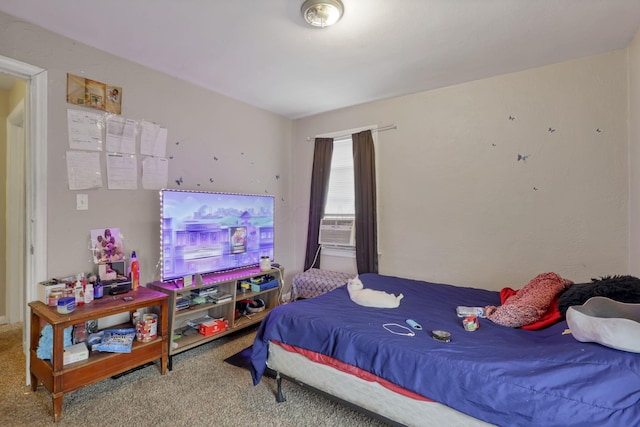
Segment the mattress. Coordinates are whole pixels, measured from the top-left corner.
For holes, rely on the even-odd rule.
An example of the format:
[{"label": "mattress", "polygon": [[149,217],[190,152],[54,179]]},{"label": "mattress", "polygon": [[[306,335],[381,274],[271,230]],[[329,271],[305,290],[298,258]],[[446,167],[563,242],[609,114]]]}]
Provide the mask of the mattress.
[{"label": "mattress", "polygon": [[[500,305],[499,292],[371,274],[360,275],[364,287],[406,296],[398,309],[363,308],[352,302],[344,286],[314,298],[280,306],[271,311],[261,324],[253,346],[252,374],[255,385],[259,382],[266,365],[269,341],[276,341],[319,353],[364,370],[408,390],[434,400],[458,411],[493,424],[514,426],[523,425],[565,426],[578,425],[640,425],[640,358],[635,354],[612,349],[593,343],[582,343],[563,333],[567,326],[565,320],[537,332],[499,326],[481,318],[480,328],[473,332],[465,331],[455,309],[457,305],[470,306]],[[405,325],[410,318],[424,327],[413,336],[389,332],[383,325]],[[449,331],[452,337],[448,344],[430,338],[429,332],[434,329]]]},{"label": "mattress", "polygon": [[287,351],[277,344],[270,343],[269,349],[268,366],[272,369],[281,373],[301,383],[323,391],[339,399],[344,400],[389,419],[407,426],[434,427],[446,426],[451,427],[478,427],[491,425],[454,410],[436,402],[412,399],[392,391],[377,383],[364,380],[353,375],[338,370],[326,365],[312,362],[301,354]]}]

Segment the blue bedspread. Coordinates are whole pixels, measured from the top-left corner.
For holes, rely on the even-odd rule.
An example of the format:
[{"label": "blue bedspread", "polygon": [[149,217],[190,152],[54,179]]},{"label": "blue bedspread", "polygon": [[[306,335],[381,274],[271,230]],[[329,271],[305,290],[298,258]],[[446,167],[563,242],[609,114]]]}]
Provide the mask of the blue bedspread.
[{"label": "blue bedspread", "polygon": [[[457,305],[470,306],[500,305],[499,292],[445,285],[372,274],[359,276],[365,287],[405,295],[398,309],[364,308],[351,301],[345,286],[318,297],[277,307],[262,322],[253,345],[252,374],[254,385],[260,381],[266,365],[268,340],[273,340],[321,353],[370,372],[400,386],[482,420],[502,426],[640,426],[640,355],[616,350],[591,343],[580,343],[569,334],[562,335],[567,326],[565,320],[543,330],[531,331],[504,327],[480,318],[480,328],[474,332],[465,331],[455,309]],[[406,319],[413,319],[425,328],[412,337],[393,334],[382,328],[385,323],[405,324]],[[448,344],[430,338],[430,331],[437,329],[449,331],[453,338]]]}]

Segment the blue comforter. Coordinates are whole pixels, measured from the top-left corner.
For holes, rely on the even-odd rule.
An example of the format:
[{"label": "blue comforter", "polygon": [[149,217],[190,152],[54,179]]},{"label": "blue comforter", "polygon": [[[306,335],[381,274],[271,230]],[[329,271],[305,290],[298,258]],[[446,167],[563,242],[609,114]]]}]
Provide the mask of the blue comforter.
[{"label": "blue comforter", "polygon": [[[370,372],[395,384],[482,420],[503,426],[640,426],[640,355],[615,350],[592,343],[581,343],[563,332],[567,327],[565,320],[543,330],[531,331],[504,327],[480,318],[480,328],[473,332],[465,331],[456,313],[456,306],[500,305],[499,292],[439,284],[372,274],[360,275],[364,287],[405,295],[398,309],[364,308],[351,301],[345,285],[322,296],[277,307],[262,322],[253,345],[252,374],[254,385],[260,381],[266,366],[268,340],[273,340],[321,353]],[[413,319],[424,327],[413,336],[393,335],[382,324],[394,323],[406,326],[406,319]],[[438,342],[430,337],[430,331],[437,329],[451,332],[451,343]]]}]

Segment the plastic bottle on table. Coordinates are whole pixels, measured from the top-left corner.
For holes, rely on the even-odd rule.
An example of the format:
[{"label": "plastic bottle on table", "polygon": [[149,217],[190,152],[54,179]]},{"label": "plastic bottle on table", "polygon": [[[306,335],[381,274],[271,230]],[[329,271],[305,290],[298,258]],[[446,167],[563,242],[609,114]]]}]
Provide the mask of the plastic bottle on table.
[{"label": "plastic bottle on table", "polygon": [[82,278],[82,274],[78,274],[74,283],[74,294],[76,305],[76,306],[83,305],[85,301],[84,300],[84,287]]},{"label": "plastic bottle on table", "polygon": [[94,288],[92,283],[88,283],[85,285],[84,296],[84,303],[87,304],[91,303],[94,299]]},{"label": "plastic bottle on table", "polygon": [[139,263],[136,256],[136,251],[132,251],[130,266],[131,276],[131,282],[132,290],[137,290],[139,286],[140,276]]},{"label": "plastic bottle on table", "polygon": [[96,282],[95,286],[94,287],[94,299],[99,299],[103,297],[103,287],[102,282]]}]

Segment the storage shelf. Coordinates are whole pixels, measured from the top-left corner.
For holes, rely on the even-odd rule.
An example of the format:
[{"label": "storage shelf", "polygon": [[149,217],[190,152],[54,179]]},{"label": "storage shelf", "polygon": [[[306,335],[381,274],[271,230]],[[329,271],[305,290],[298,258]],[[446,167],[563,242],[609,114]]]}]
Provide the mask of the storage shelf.
[{"label": "storage shelf", "polygon": [[[268,312],[279,304],[279,298],[283,280],[284,268],[274,269],[266,271],[261,271],[257,267],[241,270],[203,277],[203,284],[183,288],[175,283],[154,282],[148,286],[169,295],[169,330],[172,334],[172,338],[184,330],[190,331],[188,335],[183,335],[179,338],[170,340],[169,351],[169,369],[172,369],[172,356],[261,322],[266,316]],[[207,288],[212,286],[217,286],[220,292],[232,295],[231,301],[220,303],[206,303],[177,311],[177,302],[181,294],[186,294],[199,289]],[[215,319],[223,318],[228,322],[228,329],[222,332],[208,336],[201,335],[195,328],[191,328],[187,323],[189,320],[203,317],[207,315]],[[278,281],[278,286],[258,292],[248,291],[242,292],[238,290],[241,281],[267,275],[271,275]],[[249,299],[253,300],[259,298],[265,302],[265,310],[236,318],[236,303],[242,300]]]},{"label": "storage shelf", "polygon": [[248,299],[254,299],[254,298],[265,294],[269,294],[275,291],[279,293],[280,287],[276,287],[278,288],[273,288],[257,292],[250,291],[240,292],[237,293],[236,298],[237,300]]},{"label": "storage shelf", "polygon": [[188,308],[175,311],[175,317],[179,317],[183,316],[187,317],[190,314],[206,311],[211,310],[209,309],[220,307],[229,304],[231,304],[235,301],[233,300],[220,303],[206,303],[195,306],[191,306]]},{"label": "storage shelf", "polygon": [[194,331],[190,334],[185,336],[185,335],[178,339],[172,341],[178,345],[175,349],[172,345],[173,354],[177,354],[181,352],[185,351],[198,346],[205,343],[221,337],[227,335],[233,331],[229,329],[225,331],[207,337],[198,333],[195,329],[191,329]]},{"label": "storage shelf", "polygon": [[[62,399],[65,394],[85,386],[159,359],[161,373],[165,375],[168,362],[168,297],[163,293],[142,287],[118,296],[105,297],[79,307],[69,314],[59,314],[55,307],[50,307],[39,301],[29,303],[31,310],[30,351],[30,364],[31,388],[35,392],[39,384],[43,385],[52,396],[54,421],[58,421],[62,414]],[[148,342],[134,341],[130,353],[117,353],[90,351],[87,359],[64,365],[63,361],[64,329],[72,325],[120,313],[130,312],[155,307],[159,317],[157,325],[157,338]],[[49,323],[53,330],[52,360],[42,360],[37,357],[41,328],[44,323]],[[123,297],[132,297],[130,301],[124,301]],[[132,325],[122,325],[128,327]]]},{"label": "storage shelf", "polygon": [[[110,363],[112,359],[120,357],[126,357],[127,353],[102,352],[96,351],[90,351],[90,358],[63,365],[63,374],[83,367],[86,365],[90,365],[94,363]],[[158,341],[162,341],[162,338],[157,338],[148,342],[142,342],[134,341],[132,347],[131,352],[138,351],[144,347],[155,345]]]},{"label": "storage shelf", "polygon": [[264,319],[270,310],[266,310],[261,312],[251,314],[247,316],[243,316],[235,320],[235,325],[234,323],[235,328],[240,329],[259,323]]}]

